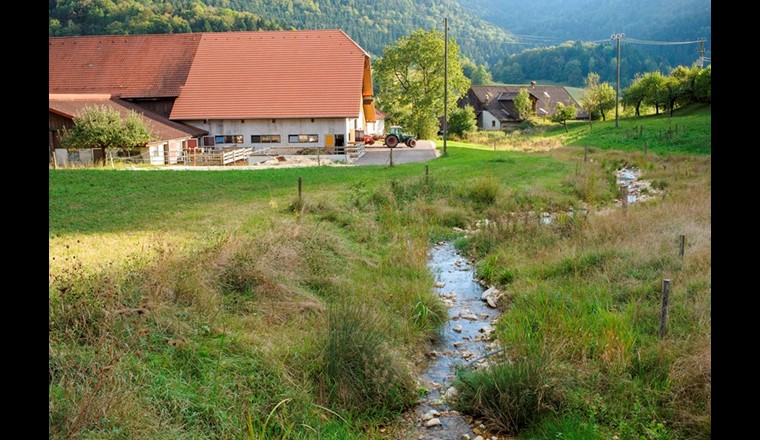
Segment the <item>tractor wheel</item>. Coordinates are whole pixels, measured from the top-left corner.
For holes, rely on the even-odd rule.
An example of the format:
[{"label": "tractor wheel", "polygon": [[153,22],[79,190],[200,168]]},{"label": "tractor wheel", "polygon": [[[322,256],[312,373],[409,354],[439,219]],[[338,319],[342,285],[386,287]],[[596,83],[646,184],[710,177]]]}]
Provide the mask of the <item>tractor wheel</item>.
[{"label": "tractor wheel", "polygon": [[396,135],[390,134],[392,135],[388,135],[385,139],[385,145],[386,145],[390,148],[394,148],[398,145],[399,141],[398,137]]},{"label": "tractor wheel", "polygon": [[408,138],[405,142],[408,147],[413,148],[416,146],[416,140],[413,138]]}]

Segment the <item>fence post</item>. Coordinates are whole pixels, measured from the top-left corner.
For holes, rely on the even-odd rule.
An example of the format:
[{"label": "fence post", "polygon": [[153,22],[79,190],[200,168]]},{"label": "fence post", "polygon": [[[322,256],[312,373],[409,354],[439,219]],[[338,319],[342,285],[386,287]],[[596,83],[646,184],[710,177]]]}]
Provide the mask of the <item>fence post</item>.
[{"label": "fence post", "polygon": [[429,177],[428,179],[429,174],[429,170],[428,165],[425,165],[425,182],[426,186],[428,183]]},{"label": "fence post", "polygon": [[298,195],[299,203],[302,199],[302,177],[299,176],[298,179]]},{"label": "fence post", "polygon": [[627,214],[628,198],[628,186],[626,185],[622,185],[618,188],[620,189],[621,199],[622,212],[624,216]]},{"label": "fence post", "polygon": [[679,255],[683,261],[684,256],[685,246],[685,236],[686,235],[682,234],[679,237]]},{"label": "fence post", "polygon": [[584,160],[583,158],[584,163],[587,162],[587,146],[584,145]]},{"label": "fence post", "polygon": [[392,167],[394,166],[393,159],[393,149],[395,148],[389,148],[390,152],[389,154],[390,160],[389,158],[390,167]]},{"label": "fence post", "polygon": [[644,145],[644,157],[645,161],[647,160],[648,150],[648,144],[645,140]]},{"label": "fence post", "polygon": [[670,279],[664,279],[662,286],[662,304],[660,320],[659,329],[659,338],[661,339],[664,337],[667,318],[668,311],[668,307],[670,284]]}]

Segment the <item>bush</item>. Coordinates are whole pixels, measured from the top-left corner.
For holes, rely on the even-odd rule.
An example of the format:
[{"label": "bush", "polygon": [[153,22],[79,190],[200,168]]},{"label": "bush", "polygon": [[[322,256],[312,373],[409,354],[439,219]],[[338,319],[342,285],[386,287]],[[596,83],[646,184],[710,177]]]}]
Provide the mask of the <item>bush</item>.
[{"label": "bush", "polygon": [[501,192],[501,188],[497,180],[490,176],[479,178],[472,184],[464,190],[463,195],[464,199],[471,202],[480,207],[483,207],[491,205],[495,203],[500,192]]},{"label": "bush", "polygon": [[365,306],[346,304],[336,304],[329,309],[328,335],[325,344],[322,361],[322,382],[328,403],[342,409],[359,418],[383,418],[402,411],[414,403],[416,387],[414,378],[406,367],[392,351],[377,316]]},{"label": "bush", "polygon": [[485,419],[506,433],[513,435],[524,429],[533,425],[542,417],[558,408],[560,402],[554,385],[550,380],[546,370],[546,366],[541,357],[514,362],[503,362],[484,370],[473,371],[464,369],[458,371],[455,386],[460,392],[454,405],[457,410]]}]

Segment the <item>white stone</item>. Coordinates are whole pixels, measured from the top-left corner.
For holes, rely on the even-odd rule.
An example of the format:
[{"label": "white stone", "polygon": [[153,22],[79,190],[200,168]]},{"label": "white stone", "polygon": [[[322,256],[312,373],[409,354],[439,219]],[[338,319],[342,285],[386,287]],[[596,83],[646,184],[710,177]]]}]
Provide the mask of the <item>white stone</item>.
[{"label": "white stone", "polygon": [[444,282],[442,282],[438,281],[440,282],[435,282],[434,286],[437,288],[442,288],[447,284]]},{"label": "white stone", "polygon": [[474,314],[470,312],[471,313],[468,313],[460,314],[460,317],[471,321],[477,321],[478,319],[478,317]]},{"label": "white stone", "polygon": [[497,308],[497,304],[496,299],[492,296],[488,296],[486,299],[487,304],[491,307],[493,308]]},{"label": "white stone", "polygon": [[440,414],[439,412],[433,409],[426,413],[422,416],[422,420],[427,422],[428,421],[441,415]]},{"label": "white stone", "polygon": [[449,387],[446,391],[444,395],[444,398],[448,400],[455,398],[458,394],[458,390],[454,387]]},{"label": "white stone", "polygon": [[489,296],[495,295],[499,293],[499,290],[492,286],[486,290],[482,293],[481,298],[481,299],[485,301]]},{"label": "white stone", "polygon": [[456,332],[457,332],[461,333],[463,329],[464,328],[460,325],[456,325],[458,326],[454,326],[452,330]]},{"label": "white stone", "polygon": [[428,428],[441,425],[441,422],[439,418],[433,418],[429,420],[428,420],[425,425]]}]

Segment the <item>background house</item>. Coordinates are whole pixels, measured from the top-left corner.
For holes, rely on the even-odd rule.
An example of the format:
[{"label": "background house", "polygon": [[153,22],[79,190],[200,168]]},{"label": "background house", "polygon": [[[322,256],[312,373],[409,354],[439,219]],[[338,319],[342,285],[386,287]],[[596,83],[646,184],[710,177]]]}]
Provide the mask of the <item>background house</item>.
[{"label": "background house", "polygon": [[[372,88],[370,56],[341,30],[309,30],[305,31],[271,31],[119,36],[93,36],[49,38],[49,92],[52,104],[55,95],[106,95],[111,102],[124,108],[136,106],[150,113],[150,120],[164,125],[192,135],[181,144],[189,148],[195,138],[200,147],[219,149],[225,147],[324,147],[331,149],[353,141],[367,129],[367,124],[376,121]],[[50,149],[56,147],[58,130],[67,123],[52,106],[49,128]],[[167,149],[175,148],[174,139],[164,139]]]},{"label": "background house", "polygon": [[543,117],[550,116],[555,113],[556,104],[560,102],[566,105],[573,105],[576,109],[576,119],[584,119],[589,117],[581,107],[563,86],[538,85],[534,83],[530,85],[505,85],[495,86],[477,85],[471,86],[466,95],[458,101],[458,106],[463,107],[470,104],[476,113],[478,130],[503,130],[513,128],[521,121],[514,107],[514,99],[521,89],[528,89],[533,111],[536,116]]}]

